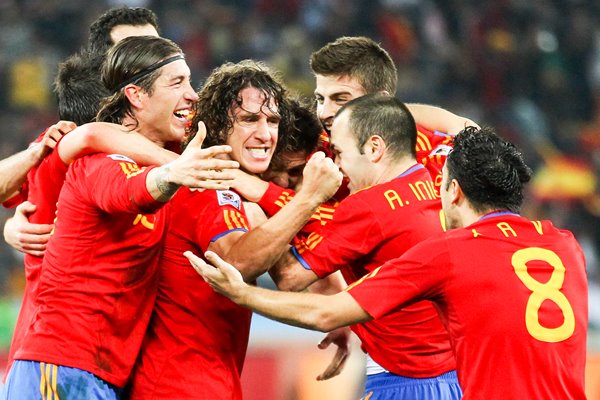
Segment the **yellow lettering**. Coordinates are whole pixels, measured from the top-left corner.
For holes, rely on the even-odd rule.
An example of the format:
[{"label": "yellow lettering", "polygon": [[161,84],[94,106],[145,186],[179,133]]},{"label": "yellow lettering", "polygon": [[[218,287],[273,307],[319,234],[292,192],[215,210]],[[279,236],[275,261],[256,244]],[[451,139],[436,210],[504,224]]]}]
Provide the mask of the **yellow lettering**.
[{"label": "yellow lettering", "polygon": [[384,192],[384,197],[386,198],[391,209],[394,210],[396,209],[395,203],[396,203],[401,207],[405,206],[404,205],[398,193],[393,190],[386,190],[388,191]]},{"label": "yellow lettering", "polygon": [[497,224],[497,226],[502,232],[505,236],[505,237],[509,237],[509,232],[515,237],[517,236],[516,232],[513,229],[508,223],[504,222],[501,222]]},{"label": "yellow lettering", "polygon": [[472,229],[472,233],[474,238],[478,237],[480,234],[474,229]]},{"label": "yellow lettering", "polygon": [[537,232],[541,235],[543,235],[542,225],[541,221],[531,221],[535,228]]},{"label": "yellow lettering", "polygon": [[154,229],[154,220],[155,216],[151,214],[150,218],[153,220],[151,222],[148,217],[144,215],[140,214],[138,214],[134,220],[132,225],[138,225],[136,224],[140,223],[146,228],[152,230]]},{"label": "yellow lettering", "polygon": [[419,181],[414,184],[408,184],[418,201],[429,199],[430,200],[436,199],[435,189],[429,185],[422,181]]}]

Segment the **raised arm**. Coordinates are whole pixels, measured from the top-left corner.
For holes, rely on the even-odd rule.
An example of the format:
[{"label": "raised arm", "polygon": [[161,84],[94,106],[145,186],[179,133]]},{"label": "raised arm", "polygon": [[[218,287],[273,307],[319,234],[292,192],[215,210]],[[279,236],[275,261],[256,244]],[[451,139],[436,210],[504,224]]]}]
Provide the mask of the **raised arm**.
[{"label": "raised arm", "polygon": [[5,159],[0,161],[0,171],[3,171],[0,175],[0,202],[4,202],[16,194],[25,181],[28,173],[30,169],[38,165],[49,151],[55,147],[57,141],[66,133],[74,129],[76,126],[73,122],[65,121],[60,121],[47,129],[41,141],[33,144],[27,149]]},{"label": "raised arm", "polygon": [[59,156],[65,164],[69,164],[79,157],[95,153],[116,153],[124,155],[132,159],[141,165],[163,165],[176,159],[178,154],[163,148],[136,132],[127,130],[121,125],[103,122],[95,122],[79,126],[63,139],[58,147]]},{"label": "raised arm", "polygon": [[457,134],[467,126],[472,126],[479,127],[476,123],[468,118],[462,117],[440,107],[430,105],[413,103],[406,104],[406,105],[415,119],[416,123],[432,131],[439,131],[451,134]]}]

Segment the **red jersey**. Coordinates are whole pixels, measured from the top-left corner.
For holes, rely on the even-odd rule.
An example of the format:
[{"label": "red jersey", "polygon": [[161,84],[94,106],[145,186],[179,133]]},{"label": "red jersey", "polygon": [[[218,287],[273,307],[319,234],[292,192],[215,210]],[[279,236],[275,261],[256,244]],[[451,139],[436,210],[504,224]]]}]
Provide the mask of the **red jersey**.
[{"label": "red jersey", "polygon": [[182,189],[172,198],[170,225],[165,241],[163,257],[160,266],[160,276],[158,293],[153,314],[132,379],[131,399],[169,399],[173,398],[198,399],[242,399],[240,377],[248,343],[251,315],[250,311],[235,304],[210,288],[182,254],[188,249],[196,254],[204,254],[210,243],[231,232],[238,230],[247,231],[248,227],[240,196],[231,191],[193,191]]},{"label": "red jersey", "polygon": [[165,204],[156,202],[146,189],[146,175],[150,169],[140,168],[132,161],[120,155],[95,154],[78,159],[70,166],[59,198],[54,233],[48,244],[41,271],[35,312],[25,334],[21,348],[15,353],[15,359],[45,362],[86,370],[119,387],[124,386],[137,356],[151,313],[156,291],[158,262],[165,224],[166,210],[157,210]]},{"label": "red jersey", "polygon": [[511,213],[491,213],[464,229],[456,229],[417,245],[399,259],[390,261],[348,290],[355,300],[375,319],[391,313],[415,301],[429,299],[435,303],[450,334],[457,360],[458,377],[466,399],[584,399],[584,369],[586,357],[586,338],[588,305],[587,282],[583,252],[571,233],[554,227],[549,221],[531,221]]},{"label": "red jersey", "polygon": [[[61,160],[57,151],[51,151],[38,166],[29,171],[27,178],[28,184],[28,200],[37,206],[35,212],[29,216],[29,222],[39,224],[53,224],[56,212],[56,204],[68,168]],[[12,364],[15,351],[20,347],[26,330],[35,309],[34,303],[36,298],[39,279],[43,258],[25,254],[24,259],[25,279],[26,277],[23,300],[16,323],[8,358],[7,367],[7,374]]]},{"label": "red jersey", "polygon": [[[438,195],[441,182],[441,172],[452,143],[453,135],[437,131],[431,131],[417,124],[416,160],[426,167],[432,177]],[[311,218],[301,232],[307,235],[318,230],[330,220],[339,202],[349,195],[346,179],[341,187],[331,200],[320,207]],[[258,203],[268,216],[272,216],[288,203],[295,194],[295,190],[280,187],[270,182],[267,190]],[[328,135],[324,131],[320,137],[318,150],[323,151],[328,157],[333,158]]]},{"label": "red jersey", "polygon": [[[294,246],[293,250],[302,264],[322,278],[340,269],[347,283],[351,284],[387,261],[400,256],[411,247],[430,237],[442,232],[440,203],[435,192],[431,178],[423,165],[416,164],[401,175],[389,182],[377,185],[354,193],[341,202],[332,221],[325,226],[321,233],[313,233],[306,242],[308,248]],[[353,330],[361,340],[363,349],[380,365],[393,373],[407,377],[418,378],[433,377],[454,369],[455,364],[448,335],[430,301],[421,301],[387,316],[366,323],[353,326]]]},{"label": "red jersey", "polygon": [[442,169],[448,154],[452,147],[452,143],[454,135],[438,131],[431,131],[417,124],[417,133],[416,156],[417,161],[425,166],[431,175],[436,189],[439,194],[442,178]]}]

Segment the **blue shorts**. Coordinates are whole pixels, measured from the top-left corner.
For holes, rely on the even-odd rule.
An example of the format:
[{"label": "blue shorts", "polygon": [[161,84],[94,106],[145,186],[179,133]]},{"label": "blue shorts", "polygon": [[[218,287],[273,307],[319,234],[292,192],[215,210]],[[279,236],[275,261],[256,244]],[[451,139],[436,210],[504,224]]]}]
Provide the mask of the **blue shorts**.
[{"label": "blue shorts", "polygon": [[113,400],[119,400],[122,390],[110,384],[91,373],[80,369],[34,361],[16,360],[10,370],[5,385],[0,394],[0,400],[66,400],[70,399]]},{"label": "blue shorts", "polygon": [[404,399],[409,400],[417,399],[426,400],[458,400],[462,398],[462,391],[458,382],[456,371],[451,371],[435,377],[429,378],[410,378],[401,376],[386,372],[367,376],[365,391],[364,395],[360,400],[400,400]]}]

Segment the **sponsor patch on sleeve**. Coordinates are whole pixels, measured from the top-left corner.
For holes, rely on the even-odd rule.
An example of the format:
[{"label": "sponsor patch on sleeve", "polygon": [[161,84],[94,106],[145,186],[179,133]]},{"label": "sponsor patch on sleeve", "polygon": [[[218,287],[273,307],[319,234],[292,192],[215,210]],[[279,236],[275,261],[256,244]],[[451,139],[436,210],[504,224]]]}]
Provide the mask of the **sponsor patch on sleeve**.
[{"label": "sponsor patch on sleeve", "polygon": [[240,196],[236,193],[232,191],[228,190],[216,190],[218,202],[219,206],[227,205],[231,205],[240,210],[241,208],[241,200]]}]

